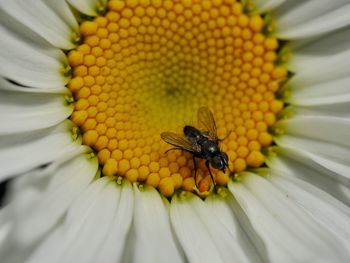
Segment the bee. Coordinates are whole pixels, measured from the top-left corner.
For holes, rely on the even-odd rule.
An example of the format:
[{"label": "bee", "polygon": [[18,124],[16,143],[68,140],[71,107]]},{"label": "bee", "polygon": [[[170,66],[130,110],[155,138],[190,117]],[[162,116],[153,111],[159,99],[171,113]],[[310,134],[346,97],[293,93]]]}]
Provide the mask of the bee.
[{"label": "bee", "polygon": [[171,132],[162,132],[160,136],[167,143],[175,147],[170,149],[167,152],[171,150],[180,150],[191,153],[193,158],[195,178],[195,181],[197,185],[197,169],[196,158],[202,159],[206,160],[205,164],[208,170],[216,192],[216,185],[211,171],[210,166],[225,173],[225,169],[228,168],[228,155],[219,148],[219,142],[223,140],[217,137],[217,129],[213,114],[207,107],[202,107],[198,109],[197,117],[198,119],[198,125],[201,129],[188,125],[184,126],[183,131],[184,135],[178,134]]}]

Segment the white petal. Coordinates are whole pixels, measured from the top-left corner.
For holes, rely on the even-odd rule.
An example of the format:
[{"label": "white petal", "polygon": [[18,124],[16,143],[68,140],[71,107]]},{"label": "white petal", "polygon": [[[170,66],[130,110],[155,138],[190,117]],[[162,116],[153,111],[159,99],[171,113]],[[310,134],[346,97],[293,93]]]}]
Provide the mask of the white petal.
[{"label": "white petal", "polygon": [[37,131],[13,135],[6,135],[0,136],[0,181],[20,173],[28,171],[37,167],[48,163],[54,161],[79,147],[79,141],[75,142],[72,136],[72,124],[69,120],[65,122],[53,127]]},{"label": "white petal", "polygon": [[26,132],[49,127],[57,124],[66,119],[73,111],[73,105],[68,103],[65,96],[69,95],[45,94],[31,93],[31,94],[20,92],[0,91],[0,123],[3,123],[0,127],[0,135],[6,134]]},{"label": "white petal", "polygon": [[324,62],[328,60],[332,56],[348,51],[350,47],[349,47],[348,43],[350,42],[350,26],[331,32],[320,37],[309,38],[295,41],[288,43],[288,47],[291,51],[292,55],[290,61],[288,61],[288,69],[294,71],[298,68],[307,69],[310,62],[315,61],[314,65],[318,65],[317,61]]},{"label": "white petal", "polygon": [[79,32],[79,26],[77,21],[71,10],[71,8],[67,2],[67,1],[47,0],[41,0],[53,10],[54,10],[58,17],[68,25],[75,32]]},{"label": "white petal", "polygon": [[[231,193],[227,192],[225,197],[218,195],[211,195],[206,198],[205,202],[208,206],[208,209],[203,209],[202,212],[203,216],[202,218],[207,224],[208,228],[215,240],[215,242],[221,248],[221,252],[224,248],[222,255],[226,255],[226,261],[230,262],[233,257],[238,262],[262,262],[249,238],[237,219],[237,215],[234,214],[230,206],[231,202],[235,202]],[[227,235],[219,235],[221,232],[227,232]],[[215,219],[211,220],[214,215]],[[211,213],[209,217],[207,213]]]},{"label": "white petal", "polygon": [[[7,208],[9,208],[12,215],[10,217],[10,221],[17,221],[21,222],[21,218],[31,215],[31,211],[36,204],[45,204],[43,197],[44,195],[48,199],[57,197],[57,191],[63,187],[70,188],[79,192],[80,187],[84,188],[87,183],[91,181],[91,174],[95,175],[98,164],[95,157],[91,155],[91,148],[85,147],[80,147],[54,162],[48,165],[43,166],[26,173],[12,180],[8,187],[7,200]],[[84,174],[84,178],[75,175],[71,176],[79,166]],[[61,198],[58,193],[58,199]],[[75,184],[81,184],[78,186]],[[62,190],[64,193],[65,189]]]},{"label": "white petal", "polygon": [[314,186],[294,177],[290,177],[281,173],[274,172],[275,175],[268,178],[276,187],[282,191],[307,211],[311,215],[313,219],[317,221],[343,241],[343,244],[349,248],[350,246],[349,239],[350,241],[350,208],[321,190],[316,188]]},{"label": "white petal", "polygon": [[116,186],[121,188],[120,191],[121,191],[118,209],[117,213],[115,215],[108,234],[105,241],[103,245],[99,250],[95,257],[92,258],[91,263],[98,262],[110,263],[121,262],[124,254],[127,249],[126,245],[127,235],[132,221],[133,209],[134,201],[132,188],[130,184],[125,181],[122,186]]},{"label": "white petal", "polygon": [[[67,228],[72,228],[72,223],[76,223],[79,221],[85,221],[88,217],[93,208],[96,208],[104,198],[103,199],[104,194],[104,190],[108,187],[112,187],[114,183],[110,178],[106,177],[102,177],[91,184],[89,186],[78,198],[70,207],[64,223],[65,223]],[[118,193],[117,189],[110,192]],[[118,197],[115,201],[118,203]]]},{"label": "white petal", "polygon": [[347,102],[350,102],[350,77],[346,77],[337,79],[308,86],[304,86],[303,88],[297,87],[291,92],[291,96],[286,98],[286,101],[294,105],[306,106],[325,105],[329,105]]},{"label": "white petal", "polygon": [[285,135],[275,139],[276,143],[287,151],[294,151],[300,160],[313,163],[316,166],[320,166],[339,175],[340,178],[337,180],[341,180],[345,185],[350,186],[350,149],[346,147],[332,143],[327,142],[318,140],[313,140],[309,138],[305,139],[288,135]]},{"label": "white petal", "polygon": [[48,88],[42,89],[44,88],[31,87],[27,87],[21,86],[13,82],[9,81],[2,77],[0,77],[0,91],[14,91],[21,92],[29,94],[32,93],[51,94],[69,94],[69,90],[65,87],[59,87],[47,89]]},{"label": "white petal", "polygon": [[[350,190],[343,183],[336,174],[323,168],[323,167],[317,169],[308,159],[303,158],[298,155],[293,151],[279,148],[276,156],[272,155],[268,156],[266,162],[269,167],[273,173],[282,174],[289,177],[294,178],[298,178],[311,184],[335,197],[337,199],[349,205],[350,205]],[[297,161],[299,157],[302,161]]]},{"label": "white petal", "polygon": [[170,211],[171,222],[175,233],[184,251],[189,262],[225,262],[214,240],[211,236],[206,225],[198,212],[194,211],[193,206],[200,205],[204,206],[206,204],[198,202],[203,202],[192,194],[186,193],[186,196],[174,196],[171,202]]},{"label": "white petal", "polygon": [[23,208],[24,211],[40,199],[41,195],[44,191],[46,186],[51,178],[51,174],[48,176],[48,170],[52,170],[49,164],[48,166],[40,167],[20,175],[15,178],[11,181],[9,181],[6,191],[5,207],[6,213],[6,221],[14,221],[13,216],[14,210],[20,211]]},{"label": "white petal", "polygon": [[[40,215],[47,214],[39,209],[39,214],[35,215],[30,212],[38,207],[36,206],[46,202],[44,198],[54,197],[56,188],[62,187],[60,185],[66,183],[66,177],[72,177],[72,182],[77,179],[69,173],[63,176],[54,176],[59,169],[58,174],[66,172],[66,168],[62,170],[63,163],[68,160],[72,160],[76,161],[75,157],[85,153],[90,153],[92,150],[86,147],[82,147],[76,151],[69,153],[63,158],[42,168],[41,167],[16,178],[9,183],[7,191],[6,200],[7,204],[0,214],[0,224],[6,224],[11,223],[11,228],[5,243],[0,250],[0,258],[6,258],[11,262],[24,262],[24,259],[27,258],[33,247],[37,245],[40,240],[36,241],[50,226],[55,219],[49,216],[43,218],[39,228],[23,229],[21,223],[27,226],[26,222],[36,217],[40,220]],[[66,189],[64,187],[62,196],[58,196],[56,203],[58,207],[49,205],[56,213],[60,213],[60,199],[65,200],[64,198]],[[89,180],[89,176],[90,172],[84,175],[84,178],[78,182],[83,184],[74,186],[78,192],[80,187],[84,187],[84,180]],[[92,157],[90,167],[95,161],[95,167],[91,170],[96,172],[96,161]],[[15,249],[18,253],[14,254]],[[60,220],[61,216],[56,219]]]},{"label": "white petal", "polygon": [[350,105],[350,102],[343,102],[345,103],[326,104],[322,105],[304,106],[296,106],[290,107],[294,113],[295,117],[296,115],[315,116],[321,116],[339,118],[349,119],[350,117],[350,113],[349,109]]},{"label": "white petal", "polygon": [[247,215],[255,229],[263,240],[267,248],[271,262],[345,262],[349,256],[347,252],[336,237],[330,232],[323,228],[289,198],[283,194],[264,178],[250,173],[244,173],[242,182],[236,183],[230,182],[229,188]]},{"label": "white petal", "polygon": [[[86,155],[82,154],[66,163],[63,163],[51,176],[47,186],[36,201],[26,205],[18,204],[18,199],[11,203],[10,207],[13,212],[13,220],[16,225],[15,230],[16,239],[23,244],[30,244],[36,240],[49,230],[54,224],[56,224],[75,198],[85,189],[95,176],[98,166],[97,158],[90,158]],[[26,217],[26,221],[22,219]]]},{"label": "white petal", "polygon": [[[56,173],[57,170],[60,169],[63,164],[73,159],[82,154],[89,154],[92,162],[94,156],[91,152],[91,148],[86,146],[78,145],[73,149],[68,151],[62,156],[60,156],[53,161],[39,166],[34,169],[24,172],[14,179],[10,185],[10,199],[12,198],[12,194],[16,198],[21,196],[22,193],[31,188],[35,188],[39,195],[40,196],[46,188],[45,188],[51,180],[51,176]],[[61,178],[60,176],[56,178]]]},{"label": "white petal", "polygon": [[[119,200],[119,193],[116,189],[115,183],[108,178],[104,177],[91,184],[76,200],[70,208],[62,223],[45,239],[30,258],[27,262],[85,262],[98,251],[99,246],[101,246],[104,238],[111,223]],[[88,257],[83,260],[86,255]]]},{"label": "white petal", "polygon": [[0,213],[0,247],[3,247],[7,244],[5,244],[9,237],[8,237],[10,232],[12,228],[12,223],[8,221],[4,222],[2,222],[1,217],[1,212],[3,212],[3,210],[1,210]]},{"label": "white petal", "polygon": [[280,5],[287,0],[254,0],[254,4],[255,4],[260,14],[261,13],[262,13],[270,11],[274,9]]},{"label": "white petal", "polygon": [[63,75],[62,71],[64,67],[62,61],[67,60],[63,52],[58,50],[52,50],[48,52],[28,42],[22,40],[13,35],[12,33],[0,25],[0,33],[6,41],[0,41],[0,73],[2,77],[8,79],[25,86],[32,86],[42,88],[56,88],[65,86],[69,78]]},{"label": "white petal", "polygon": [[85,146],[80,146],[54,161],[49,164],[43,165],[37,168],[24,173],[12,180],[8,186],[8,192],[6,196],[6,203],[10,203],[8,206],[13,208],[15,203],[16,211],[26,211],[34,203],[39,202],[45,191],[53,191],[53,188],[65,182],[65,176],[52,176],[58,173],[67,163],[82,155],[88,154],[92,165],[96,161],[91,154],[91,149]]},{"label": "white petal", "polygon": [[[337,45],[335,52],[330,46],[330,41],[322,40],[320,45],[314,44],[314,42],[303,47],[294,47],[293,56],[288,66],[295,74],[286,84],[291,90],[291,96],[284,98],[290,103],[301,106],[325,106],[336,109],[342,107],[341,103],[349,103],[350,98],[349,94],[350,54],[349,46]],[[341,34],[350,34],[350,29],[345,30],[340,30],[335,34],[328,35],[328,40],[334,36],[340,41],[349,42],[350,38],[349,36],[346,37]]]},{"label": "white petal", "polygon": [[283,128],[286,131],[288,131],[288,135],[298,136],[306,138],[310,138],[323,141],[350,147],[350,119],[338,118],[326,116],[318,115],[295,115],[295,116],[285,120],[279,122],[278,126]]},{"label": "white petal", "polygon": [[97,203],[92,206],[88,216],[81,227],[77,235],[64,254],[60,261],[61,262],[96,262],[91,259],[98,254],[99,249],[103,247],[107,236],[110,235],[109,231],[114,221],[114,217],[118,209],[118,203],[120,196],[120,188],[117,188],[115,182],[108,185],[101,193]]},{"label": "white petal", "polygon": [[323,57],[301,59],[300,57],[297,65],[296,62],[294,66],[296,69],[296,75],[292,77],[288,84],[293,90],[302,89],[306,86],[307,87],[313,85],[318,85],[324,82],[328,82],[334,80],[348,78],[350,71],[350,61],[349,63],[350,55],[350,50],[341,53]]},{"label": "white petal", "polygon": [[140,191],[136,184],[134,187],[135,206],[134,213],[134,227],[133,231],[135,235],[134,240],[136,241],[133,245],[133,262],[183,262],[184,260],[182,254],[177,247],[175,241],[170,225],[169,210],[169,205],[167,201],[162,199],[158,192],[152,187],[145,187]]},{"label": "white petal", "polygon": [[37,33],[33,31],[24,25],[9,14],[1,10],[0,21],[1,26],[5,28],[14,35],[24,41],[27,41],[32,44],[40,47],[44,50],[45,49],[53,49],[54,47],[45,39]]},{"label": "white petal", "polygon": [[75,47],[75,45],[72,41],[74,34],[78,36],[78,24],[72,25],[72,15],[69,8],[66,5],[64,1],[55,1],[56,7],[52,8],[53,3],[46,0],[3,0],[0,4],[0,8],[5,12],[13,17],[27,27],[41,36],[53,45],[53,46],[64,49],[70,49]]},{"label": "white petal", "polygon": [[[294,39],[311,37],[326,33],[348,25],[350,24],[350,5],[348,0],[339,0],[335,1],[321,0],[312,0],[308,1],[297,1],[291,9],[288,3],[284,6],[282,5],[280,10],[277,10],[276,25],[277,23],[277,36],[283,39]],[[289,3],[293,1],[285,1]]]},{"label": "white petal", "polygon": [[[247,215],[234,197],[231,192],[230,195],[231,197],[227,199],[227,203],[239,222],[242,227],[243,231],[238,233],[242,243],[242,247],[246,252],[247,256],[250,257],[251,262],[269,262],[269,257],[267,249],[262,239],[254,228],[249,219]],[[245,234],[248,237],[249,241],[246,241],[244,238]]]},{"label": "white petal", "polygon": [[103,6],[107,5],[107,0],[67,0],[72,6],[82,13],[91,16],[98,16],[98,6]]}]

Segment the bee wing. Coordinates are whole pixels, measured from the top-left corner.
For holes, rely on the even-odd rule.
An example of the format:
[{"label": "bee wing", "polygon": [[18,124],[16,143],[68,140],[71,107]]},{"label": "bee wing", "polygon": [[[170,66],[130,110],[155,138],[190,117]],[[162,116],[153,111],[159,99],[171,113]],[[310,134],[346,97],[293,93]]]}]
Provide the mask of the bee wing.
[{"label": "bee wing", "polygon": [[200,151],[199,147],[196,145],[191,144],[187,139],[182,136],[172,132],[162,132],[160,136],[165,142],[174,146],[190,152],[197,153]]},{"label": "bee wing", "polygon": [[198,116],[197,114],[198,122],[198,126],[206,132],[208,132],[209,137],[213,140],[218,140],[217,133],[217,129],[213,114],[212,113],[207,107],[202,107],[198,109]]}]

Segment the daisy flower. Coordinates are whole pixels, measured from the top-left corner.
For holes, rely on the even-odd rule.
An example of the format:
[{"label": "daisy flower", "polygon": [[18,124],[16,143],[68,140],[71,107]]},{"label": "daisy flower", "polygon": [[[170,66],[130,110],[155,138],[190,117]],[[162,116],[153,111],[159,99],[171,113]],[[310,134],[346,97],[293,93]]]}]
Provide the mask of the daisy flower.
[{"label": "daisy flower", "polygon": [[[349,138],[350,0],[163,0],[1,0],[0,5],[0,160],[0,176],[5,192],[0,213],[0,257],[2,262],[319,262],[348,262],[350,257],[350,211],[349,206],[350,142]],[[196,175],[192,154],[173,149],[161,139],[160,134],[167,131],[181,134],[185,125],[197,126],[197,111],[202,107],[209,108],[215,118],[220,149],[228,155],[228,169],[224,172],[206,165],[206,160],[197,158]]]}]

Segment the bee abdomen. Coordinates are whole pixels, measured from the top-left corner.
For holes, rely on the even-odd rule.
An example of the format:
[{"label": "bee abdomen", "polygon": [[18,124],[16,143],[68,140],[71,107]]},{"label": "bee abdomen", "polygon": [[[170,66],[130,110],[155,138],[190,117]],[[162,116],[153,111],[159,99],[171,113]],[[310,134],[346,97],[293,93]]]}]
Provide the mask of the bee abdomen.
[{"label": "bee abdomen", "polygon": [[198,144],[202,138],[202,135],[200,131],[194,127],[192,126],[186,125],[183,130],[183,131],[185,135],[191,143],[196,144]]}]

